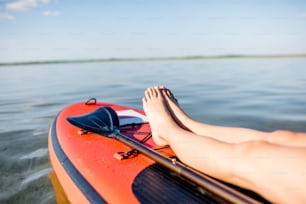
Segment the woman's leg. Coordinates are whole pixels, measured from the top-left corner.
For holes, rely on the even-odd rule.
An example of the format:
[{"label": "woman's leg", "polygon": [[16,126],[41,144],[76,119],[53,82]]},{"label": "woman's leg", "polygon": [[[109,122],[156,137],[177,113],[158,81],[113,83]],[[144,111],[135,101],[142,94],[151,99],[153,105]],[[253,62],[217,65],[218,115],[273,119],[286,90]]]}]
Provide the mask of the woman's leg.
[{"label": "woman's leg", "polygon": [[160,89],[156,88],[149,88],[146,92],[143,102],[144,109],[148,117],[151,127],[154,140],[163,144],[169,144],[180,159],[185,163],[213,177],[256,191],[268,199],[274,202],[288,202],[301,203],[306,202],[305,188],[306,176],[306,148],[301,148],[272,144],[261,140],[257,141],[248,141],[235,144],[223,142],[213,138],[198,135],[182,128],[174,121],[169,110],[165,99]]},{"label": "woman's leg", "polygon": [[168,108],[172,116],[179,125],[183,128],[192,132],[196,134],[214,138],[226,142],[233,143],[237,143],[249,141],[254,141],[261,140],[266,141],[272,143],[293,146],[306,146],[306,133],[295,133],[287,131],[282,131],[266,132],[245,128],[227,127],[217,126],[211,125],[196,121],[191,118],[181,109],[170,90],[163,86],[158,88],[162,89],[162,93],[167,102]]}]

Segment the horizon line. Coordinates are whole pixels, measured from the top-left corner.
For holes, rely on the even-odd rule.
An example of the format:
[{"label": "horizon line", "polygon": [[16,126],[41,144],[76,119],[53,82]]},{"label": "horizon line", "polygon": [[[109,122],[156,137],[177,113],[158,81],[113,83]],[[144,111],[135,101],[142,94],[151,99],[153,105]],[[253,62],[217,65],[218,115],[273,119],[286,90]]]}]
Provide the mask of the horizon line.
[{"label": "horizon line", "polygon": [[205,55],[184,56],[160,57],[135,57],[125,58],[121,57],[117,58],[116,57],[104,58],[82,59],[68,59],[46,60],[38,60],[26,61],[4,62],[0,62],[0,66],[13,66],[24,65],[47,64],[55,64],[78,63],[83,63],[106,62],[114,62],[137,61],[148,61],[183,60],[205,60],[214,59],[247,58],[306,58],[306,53],[302,54],[253,54],[249,55],[239,54],[217,55],[211,55],[213,56]]}]

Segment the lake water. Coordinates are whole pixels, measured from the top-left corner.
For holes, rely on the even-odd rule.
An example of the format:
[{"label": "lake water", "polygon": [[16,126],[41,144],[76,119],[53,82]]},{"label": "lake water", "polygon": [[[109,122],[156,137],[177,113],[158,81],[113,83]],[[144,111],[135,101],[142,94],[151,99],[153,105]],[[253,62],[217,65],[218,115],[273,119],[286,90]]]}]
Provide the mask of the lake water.
[{"label": "lake water", "polygon": [[141,100],[144,91],[147,87],[164,84],[172,90],[182,106],[189,115],[201,121],[213,124],[253,128],[266,131],[271,131],[277,129],[284,129],[296,131],[306,131],[306,58],[289,58],[287,59],[232,59],[169,61],[109,62],[103,63],[56,64],[19,66],[0,66],[0,195],[0,203],[55,203],[55,195],[48,175],[51,170],[48,154],[47,141],[49,127],[56,114],[67,105],[94,97],[101,101],[117,103],[138,108],[142,107]]}]

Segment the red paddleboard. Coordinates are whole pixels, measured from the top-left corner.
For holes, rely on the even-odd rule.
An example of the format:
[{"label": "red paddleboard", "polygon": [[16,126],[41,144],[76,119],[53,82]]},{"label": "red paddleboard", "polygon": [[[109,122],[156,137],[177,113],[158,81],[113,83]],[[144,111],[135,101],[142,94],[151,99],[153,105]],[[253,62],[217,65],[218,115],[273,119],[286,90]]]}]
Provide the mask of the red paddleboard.
[{"label": "red paddleboard", "polygon": [[[132,140],[149,149],[156,151],[164,157],[169,158],[175,156],[172,150],[168,147],[161,148],[157,147],[150,136],[151,132],[150,127],[143,111],[120,105],[94,101],[73,104],[66,107],[59,113],[50,127],[49,138],[49,148],[51,164],[56,175],[68,199],[72,203],[173,203],[177,202],[184,203],[218,203],[226,201],[223,196],[219,196],[170,170],[144,154],[115,139],[83,130],[73,125],[66,120],[70,117],[84,115],[94,111],[102,107],[108,107],[112,109],[117,113],[120,123],[120,132],[128,137]],[[220,183],[220,188],[224,185]],[[255,201],[251,199],[248,201]]]}]

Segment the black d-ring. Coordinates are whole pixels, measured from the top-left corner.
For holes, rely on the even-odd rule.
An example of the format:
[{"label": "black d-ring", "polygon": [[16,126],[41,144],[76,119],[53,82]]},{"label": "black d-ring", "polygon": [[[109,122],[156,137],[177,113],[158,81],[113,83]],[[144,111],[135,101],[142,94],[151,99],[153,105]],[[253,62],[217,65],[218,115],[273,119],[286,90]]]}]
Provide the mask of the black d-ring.
[{"label": "black d-ring", "polygon": [[95,99],[97,98],[91,98],[87,101],[86,102],[85,104],[88,105],[96,105],[97,100]]}]

